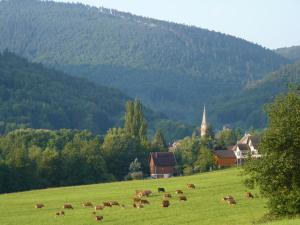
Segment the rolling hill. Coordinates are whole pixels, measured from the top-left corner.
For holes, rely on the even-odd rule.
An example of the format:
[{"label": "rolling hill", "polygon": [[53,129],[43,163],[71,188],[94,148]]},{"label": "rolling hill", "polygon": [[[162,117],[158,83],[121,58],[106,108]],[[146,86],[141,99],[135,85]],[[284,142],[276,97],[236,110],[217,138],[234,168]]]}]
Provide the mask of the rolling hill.
[{"label": "rolling hill", "polygon": [[300,60],[300,46],[293,46],[291,47],[279,48],[274,50],[276,53],[288,59],[293,61],[297,61]]},{"label": "rolling hill", "polygon": [[229,123],[229,124],[234,122],[241,125],[244,124],[249,127],[252,126],[258,128],[264,128],[267,123],[267,119],[265,114],[263,110],[265,104],[272,102],[277,95],[286,93],[289,89],[289,84],[296,84],[300,85],[300,62],[288,65],[283,67],[279,70],[268,74],[262,79],[252,83],[243,89],[241,91],[236,97],[230,100],[223,99],[219,99],[218,103],[215,107],[217,113],[210,116],[215,116],[215,120],[219,120],[219,123]]},{"label": "rolling hill", "polygon": [[[47,69],[43,65],[29,62],[25,59],[7,51],[0,53],[0,134],[6,133],[18,127],[26,127],[50,129],[60,129],[64,128],[73,129],[87,129],[96,134],[104,134],[109,128],[117,126],[122,126],[125,109],[125,102],[131,99],[120,91],[100,85],[94,83],[83,78],[71,77],[61,72],[51,69]],[[181,138],[192,133],[193,128],[182,123],[170,120],[165,115],[155,112],[148,108],[144,108],[145,115],[148,121],[150,132],[152,135],[157,127],[161,127],[169,141],[177,138]]]},{"label": "rolling hill", "polygon": [[[93,209],[83,207],[81,203],[90,201],[94,204],[102,204],[103,201],[115,200],[126,207],[118,207],[106,208],[102,211],[98,211],[96,215],[104,215],[103,224],[141,225],[157,224],[166,225],[183,224],[222,225],[231,224],[229,225],[252,224],[258,221],[266,212],[265,201],[259,197],[258,191],[254,191],[255,198],[251,200],[245,198],[245,191],[247,191],[243,185],[240,170],[235,168],[189,176],[166,179],[136,181],[118,182],[103,184],[57,188],[0,195],[0,222],[2,225],[23,224],[52,224],[77,225],[97,223],[92,213]],[[149,189],[154,192],[148,199],[151,204],[139,209],[132,208],[132,197],[137,189]],[[157,192],[157,187],[163,187],[173,195],[169,208],[161,208],[162,194]],[[266,223],[272,225],[292,225],[300,223],[300,219],[288,220],[287,219]],[[64,203],[69,203],[73,205],[74,210],[65,210],[66,216],[55,216],[55,213],[60,210]],[[231,206],[221,200],[222,196],[233,195],[237,201],[237,205]],[[179,201],[174,191],[178,189],[182,189],[187,197],[187,202],[179,202]],[[191,190],[186,189],[186,183],[194,183],[197,189]],[[34,204],[41,203],[45,204],[45,208],[41,209],[35,209]]]},{"label": "rolling hill", "polygon": [[[146,105],[155,110],[160,111],[172,118],[199,124],[203,105],[215,102],[221,97],[231,98],[237,94],[232,91],[238,87],[242,88],[249,82],[263,78],[265,73],[272,72],[290,61],[271,51],[260,46],[232,36],[195,27],[178,24],[142,17],[105,8],[97,8],[79,4],[54,3],[49,1],[23,0],[0,1],[0,49],[8,49],[34,61],[43,63],[77,76],[83,76],[101,84],[117,88],[132,97],[139,97]],[[217,126],[223,125],[214,120]],[[212,114],[216,108],[210,108]]]}]

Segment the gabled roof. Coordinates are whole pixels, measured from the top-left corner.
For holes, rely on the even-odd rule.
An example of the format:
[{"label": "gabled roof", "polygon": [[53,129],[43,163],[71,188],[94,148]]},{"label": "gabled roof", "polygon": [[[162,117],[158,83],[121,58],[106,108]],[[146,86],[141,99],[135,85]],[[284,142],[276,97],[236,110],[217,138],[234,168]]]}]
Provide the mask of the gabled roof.
[{"label": "gabled roof", "polygon": [[151,152],[150,155],[150,160],[153,159],[155,165],[158,166],[175,166],[176,164],[176,162],[175,157],[173,152]]},{"label": "gabled roof", "polygon": [[250,149],[250,148],[248,144],[237,144],[237,145],[241,151],[251,150]]},{"label": "gabled roof", "polygon": [[236,158],[236,157],[233,151],[229,150],[217,150],[213,152],[218,158],[224,158],[222,159],[227,158]]},{"label": "gabled roof", "polygon": [[249,138],[249,142],[251,139],[252,145],[253,145],[256,150],[261,141],[261,138],[258,136],[250,136]]}]

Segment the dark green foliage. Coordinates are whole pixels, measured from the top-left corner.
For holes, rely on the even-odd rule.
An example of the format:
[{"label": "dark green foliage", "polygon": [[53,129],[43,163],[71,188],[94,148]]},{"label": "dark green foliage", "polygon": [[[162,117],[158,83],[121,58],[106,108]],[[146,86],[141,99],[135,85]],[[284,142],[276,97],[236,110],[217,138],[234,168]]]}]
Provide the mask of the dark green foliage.
[{"label": "dark green foliage", "polygon": [[154,150],[156,151],[160,151],[158,152],[164,151],[168,151],[167,145],[163,134],[160,128],[158,128],[154,136],[152,143],[152,148],[156,149]]},{"label": "dark green foliage", "polygon": [[[216,99],[223,96],[226,100],[235,96],[245,86],[246,82],[261,79],[265,73],[276,69],[289,61],[271,51],[241,39],[203,29],[134,16],[130,14],[102,8],[89,7],[79,4],[68,4],[45,1],[41,2],[33,1],[0,1],[0,49],[8,49],[34,61],[43,63],[79,76],[84,76],[101,84],[116,87],[133,97],[139,97],[145,105],[164,113],[173,119],[178,119],[194,123],[200,123],[199,111],[204,103],[212,103],[207,105],[211,112],[216,111],[217,106]],[[234,118],[233,114],[224,114],[221,123],[217,118],[214,122],[217,126],[224,121]],[[257,112],[250,117],[256,123]]]},{"label": "dark green foliage", "polygon": [[134,137],[143,142],[143,141],[147,141],[147,123],[143,113],[142,106],[141,102],[138,100],[133,101],[128,101],[126,104],[125,122],[124,127],[125,132],[129,135]]},{"label": "dark green foliage", "polygon": [[225,97],[219,99],[213,107],[214,111],[211,116],[213,121],[218,121],[217,124],[236,124],[237,127],[241,127],[247,129],[251,127],[258,128],[264,128],[267,124],[267,118],[263,108],[264,105],[273,101],[276,95],[280,93],[285,93],[288,91],[288,87],[290,83],[300,84],[300,62],[283,67],[279,70],[269,74],[263,79],[250,84],[245,88],[237,89],[235,98],[229,99]]},{"label": "dark green foliage", "polygon": [[92,135],[91,133],[86,131],[66,130],[66,129],[57,131],[25,129],[19,129],[11,132],[0,138],[0,193],[7,192],[12,192],[40,188],[59,186],[93,183],[107,181],[114,179],[112,175],[107,171],[101,148],[101,139]]},{"label": "dark green foliage", "polygon": [[8,52],[4,52],[0,57],[0,131],[4,133],[16,128],[24,126],[39,128],[55,129],[66,128],[88,129],[96,133],[105,133],[106,130],[119,122],[123,111],[123,106],[128,98],[121,93],[115,90],[97,85],[79,78],[72,78],[60,72],[44,68],[42,65],[29,63],[28,61]]},{"label": "dark green foliage", "polygon": [[300,95],[292,92],[284,96],[279,97],[271,104],[267,108],[269,119],[269,125],[265,133],[260,146],[259,149],[263,157],[259,160],[251,160],[246,167],[246,172],[250,177],[247,182],[249,184],[257,184],[263,196],[267,198],[268,202],[268,207],[271,214],[278,215],[300,215],[300,150],[299,148],[300,144]]},{"label": "dark green foliage", "polygon": [[[128,172],[128,167],[132,161],[136,158],[144,159],[148,157],[148,153],[147,149],[144,145],[140,143],[140,140],[133,136],[128,134],[123,128],[114,128],[109,130],[104,139],[103,147],[102,145],[105,161],[107,162],[107,166],[110,172],[114,174],[114,175],[118,180],[122,180]],[[145,169],[148,168],[146,163],[142,159],[143,167],[145,164]]]},{"label": "dark green foliage", "polygon": [[[58,129],[64,128],[79,129],[88,129],[95,133],[103,134],[111,127],[116,126],[121,124],[124,110],[124,104],[129,98],[119,91],[109,88],[97,85],[80,78],[71,78],[63,73],[46,68],[39,64],[35,64],[6,51],[0,55],[0,134],[4,134],[15,129],[29,127],[35,128]],[[179,127],[186,127],[187,132],[191,133],[192,129],[180,123],[167,120],[165,116],[160,113],[156,113],[149,109],[145,108],[145,115],[151,123],[149,128],[152,130],[161,123],[166,124],[165,128],[170,137],[173,129],[182,129]],[[178,132],[174,134],[176,138],[182,138],[184,134]],[[168,129],[171,125],[172,129]]]}]

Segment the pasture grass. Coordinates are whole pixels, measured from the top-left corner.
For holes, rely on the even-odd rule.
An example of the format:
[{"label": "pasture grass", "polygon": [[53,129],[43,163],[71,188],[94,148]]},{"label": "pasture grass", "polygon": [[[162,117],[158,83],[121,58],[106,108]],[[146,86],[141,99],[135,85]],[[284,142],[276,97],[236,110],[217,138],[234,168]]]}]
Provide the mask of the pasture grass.
[{"label": "pasture grass", "polygon": [[[222,225],[234,225],[253,224],[259,220],[267,211],[265,207],[265,201],[261,198],[259,198],[258,191],[253,191],[255,198],[251,200],[245,198],[245,192],[248,191],[243,185],[239,168],[229,169],[189,176],[166,179],[118,182],[101,184],[47,189],[0,195],[0,225],[46,225],[50,224],[71,225],[87,225],[100,223],[110,225],[173,225],[177,224]],[[102,211],[98,211],[97,215],[103,215],[104,219],[102,222],[96,221],[91,213],[94,209],[81,207],[83,202],[90,201],[95,205],[109,200],[117,200],[120,204],[124,204],[126,208],[118,207],[106,208]],[[150,189],[154,193],[148,198],[150,204],[141,209],[136,209],[132,207],[132,199],[136,189]],[[162,193],[157,193],[157,187],[163,187],[172,195],[170,208],[161,208]],[[265,224],[272,225],[289,225],[300,224],[300,219],[284,220],[271,222]],[[75,210],[64,210],[67,214],[63,217],[56,217],[55,213],[60,210],[64,203],[71,203]],[[222,196],[231,195],[235,197],[238,205],[229,205],[221,200]],[[179,202],[174,191],[178,189],[183,190],[188,200],[187,202]],[[187,182],[196,184],[196,189],[190,191],[186,187]],[[45,208],[41,209],[35,209],[34,206],[37,202],[45,204]]]}]

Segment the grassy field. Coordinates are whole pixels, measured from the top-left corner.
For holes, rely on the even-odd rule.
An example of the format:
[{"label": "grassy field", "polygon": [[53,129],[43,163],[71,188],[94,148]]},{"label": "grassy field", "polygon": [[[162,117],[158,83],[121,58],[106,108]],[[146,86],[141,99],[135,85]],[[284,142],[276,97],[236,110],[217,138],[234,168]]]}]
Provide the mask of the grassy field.
[{"label": "grassy field", "polygon": [[[256,197],[252,200],[246,199],[244,194],[247,190],[242,183],[242,178],[238,169],[230,169],[190,176],[166,179],[135,181],[121,182],[93,185],[49,189],[10,194],[4,194],[0,195],[0,225],[38,225],[55,224],[82,225],[95,224],[100,223],[114,225],[164,225],[185,224],[214,225],[235,225],[252,224],[260,218],[266,211],[263,200],[257,197],[257,192],[253,192]],[[105,216],[103,222],[95,221],[92,213],[93,210],[81,207],[83,202],[90,201],[96,205],[108,200],[116,200],[125,205],[125,208],[119,207],[106,208],[96,214]],[[136,209],[132,207],[132,198],[136,189],[149,189],[154,192],[152,196],[148,198],[150,205],[140,209]],[[173,194],[170,207],[165,209],[161,207],[162,194],[157,193],[157,187],[163,187],[169,192]],[[64,217],[56,217],[54,213],[61,209],[63,203],[70,203],[74,206],[74,210],[65,210],[66,214]],[[237,201],[237,205],[231,206],[220,200],[224,195],[233,195]],[[296,220],[285,220],[268,223],[270,225],[283,225],[300,224],[300,219]],[[188,198],[188,202],[179,202],[175,194],[176,189],[182,189]],[[190,191],[186,187],[187,182],[196,184],[196,189]],[[43,203],[46,207],[42,209],[34,209],[35,203]]]}]

